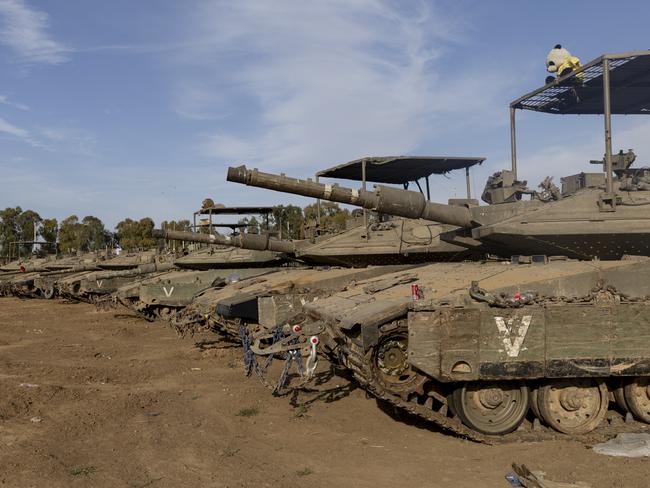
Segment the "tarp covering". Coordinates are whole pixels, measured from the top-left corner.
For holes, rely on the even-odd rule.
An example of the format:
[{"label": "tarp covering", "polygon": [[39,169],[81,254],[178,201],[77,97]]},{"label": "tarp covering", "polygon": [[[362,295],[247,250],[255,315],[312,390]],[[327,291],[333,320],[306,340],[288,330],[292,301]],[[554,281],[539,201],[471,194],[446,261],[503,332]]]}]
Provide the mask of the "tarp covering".
[{"label": "tarp covering", "polygon": [[339,165],[319,172],[317,176],[322,177],[362,181],[362,163],[366,162],[366,181],[370,182],[394,184],[403,184],[415,181],[433,174],[444,174],[453,170],[467,168],[483,162],[486,158],[480,157],[437,157],[415,156],[390,156],[386,157],[367,157]]},{"label": "tarp covering", "polygon": [[583,68],[526,95],[513,102],[511,108],[559,114],[604,114],[603,59],[609,58],[610,84],[610,102],[612,114],[650,114],[650,50],[627,55],[605,55],[587,64]]}]

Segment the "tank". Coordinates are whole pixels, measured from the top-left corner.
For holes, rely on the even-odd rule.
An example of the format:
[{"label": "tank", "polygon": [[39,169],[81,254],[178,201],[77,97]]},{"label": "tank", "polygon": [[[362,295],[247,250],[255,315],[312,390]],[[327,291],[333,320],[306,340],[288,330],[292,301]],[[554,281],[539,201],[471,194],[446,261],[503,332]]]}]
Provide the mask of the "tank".
[{"label": "tank", "polygon": [[257,267],[248,267],[218,268],[198,271],[171,269],[163,273],[159,273],[139,281],[126,284],[115,291],[114,298],[120,303],[148,320],[161,319],[170,321],[175,320],[180,312],[205,290],[217,287],[219,288],[233,282],[282,269],[278,267]]},{"label": "tank", "polygon": [[358,267],[388,264],[414,264],[426,262],[460,260],[476,258],[483,252],[480,245],[468,248],[442,240],[440,236],[455,229],[451,226],[444,225],[419,219],[390,218],[384,215],[383,220],[369,223],[368,227],[357,225],[347,230],[331,234],[321,235],[311,239],[291,240],[281,240],[265,234],[241,234],[234,236],[228,236],[175,231],[158,231],[157,236],[189,242],[201,242],[261,251],[272,251],[284,254],[289,259],[296,260],[307,265]]},{"label": "tank", "polygon": [[[109,270],[102,269],[98,270],[84,270],[80,272],[66,275],[57,280],[55,284],[56,294],[65,298],[94,303],[125,285],[156,273],[161,273],[173,268],[173,263],[169,261],[162,261],[139,265],[128,268]],[[124,266],[123,262],[120,267]]]},{"label": "tank", "polygon": [[25,298],[53,298],[56,294],[55,283],[63,277],[86,270],[98,269],[96,265],[101,257],[93,253],[57,258],[49,257],[18,263],[19,271],[14,273],[13,277],[4,281],[5,293]]},{"label": "tank", "polygon": [[[210,246],[176,257],[174,266],[163,273],[157,273],[139,280],[128,283],[116,290],[112,298],[150,321],[159,317],[166,320],[174,320],[182,309],[191,303],[195,296],[208,288],[222,286],[230,281],[235,274],[241,279],[275,270],[287,263],[287,257],[271,250],[253,249],[241,249],[231,246],[215,245],[219,242],[196,239],[181,239],[187,243],[204,243]],[[206,200],[201,209],[195,213],[195,227],[199,227],[196,222],[197,215],[209,215],[209,220],[202,220],[200,226],[209,231],[216,227],[227,226],[239,228],[241,224],[221,224],[212,221],[212,215],[236,214],[268,214],[272,209],[268,207],[229,207]],[[158,231],[154,237],[162,237]],[[199,237],[206,234],[193,233]]]},{"label": "tank", "polygon": [[[573,437],[636,428],[633,422],[608,425],[603,419],[620,414],[650,424],[650,261],[648,250],[650,187],[647,169],[632,169],[633,153],[611,154],[611,113],[648,113],[650,93],[630,88],[646,82],[650,66],[650,51],[602,56],[574,73],[585,77],[578,83],[560,79],[511,103],[513,167],[490,178],[482,197],[490,206],[456,206],[426,202],[421,194],[379,185],[375,191],[356,190],[230,167],[227,179],[250,185],[356,205],[406,217],[427,219],[456,226],[502,259],[495,261],[431,264],[359,282],[326,298],[303,305],[302,315],[286,320],[292,326],[288,340],[308,344],[316,334],[321,352],[350,371],[360,385],[376,397],[459,435],[478,441],[494,442],[494,437],[535,439],[554,438],[556,431]],[[605,122],[605,154],[601,178],[581,174],[565,178],[565,192],[554,186],[548,177],[535,192],[517,179],[514,124],[515,108],[558,113],[604,113]]]},{"label": "tank", "polygon": [[[650,261],[645,256],[615,261],[553,260],[541,263],[495,262],[473,263],[435,263],[356,284],[329,297],[304,305],[302,321],[290,318],[287,323],[300,324],[303,344],[314,334],[319,335],[322,351],[334,362],[345,366],[365,389],[381,399],[470,439],[486,441],[485,435],[504,435],[518,429],[527,417],[531,422],[536,418],[553,429],[572,435],[584,434],[600,426],[609,408],[609,392],[614,392],[620,406],[645,423],[650,417],[643,411],[648,380],[649,348],[646,320],[636,318],[647,315],[650,293]],[[536,432],[533,438],[545,438],[545,432]]]},{"label": "tank", "polygon": [[46,269],[43,265],[47,260],[44,258],[31,258],[33,259],[21,260],[23,259],[12,261],[1,266],[0,267],[0,296],[8,296],[13,294],[12,287],[13,282],[29,275],[30,278],[40,271],[46,271]]},{"label": "tank", "polygon": [[[471,250],[441,241],[438,235],[446,230],[442,226],[429,222],[404,219],[390,220],[384,218],[365,226],[360,221],[343,231],[332,233],[316,233],[311,239],[289,240],[277,239],[266,234],[239,233],[230,236],[208,233],[192,233],[169,230],[153,232],[158,238],[208,244],[220,246],[218,253],[229,252],[236,256],[244,256],[248,253],[276,256],[276,265],[291,265],[292,269],[317,266],[323,272],[326,267],[360,267],[384,265],[410,264],[440,260],[463,260],[479,254],[475,248]],[[485,158],[390,158],[367,158],[368,166],[364,172],[364,179],[370,181],[380,178],[393,182],[406,182],[455,169],[466,168],[482,162]],[[172,288],[188,298],[177,303],[168,294],[177,278],[161,276],[156,278],[141,288],[141,302],[138,307],[156,307],[169,317],[169,310],[179,310],[190,302],[191,294],[181,286]],[[361,161],[353,161],[319,173],[325,177],[340,177],[336,172],[345,171],[347,177],[357,178],[361,176]],[[232,270],[239,282],[258,274],[251,271]],[[213,205],[201,212],[212,211],[222,214],[228,211],[229,207]],[[213,287],[220,289],[227,283],[214,280]],[[231,268],[238,260],[230,257],[226,260]],[[246,268],[253,267],[251,258],[245,258]],[[189,313],[194,317],[204,317],[205,313]],[[187,280],[190,275],[180,275],[178,279]],[[252,207],[233,207],[238,211]],[[226,224],[213,224],[209,221],[208,227]],[[227,273],[218,277],[227,280]],[[261,207],[270,213],[271,207]],[[376,167],[381,162],[381,171]],[[240,225],[227,224],[234,228]],[[210,279],[201,282],[207,285]]]}]

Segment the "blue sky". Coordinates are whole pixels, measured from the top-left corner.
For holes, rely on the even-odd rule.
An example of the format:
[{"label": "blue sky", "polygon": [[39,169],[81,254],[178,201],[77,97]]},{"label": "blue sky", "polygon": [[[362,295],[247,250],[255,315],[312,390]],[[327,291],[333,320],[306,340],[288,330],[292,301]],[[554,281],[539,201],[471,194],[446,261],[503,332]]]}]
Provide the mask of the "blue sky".
[{"label": "blue sky", "polygon": [[[479,193],[488,174],[509,166],[508,102],[543,84],[547,50],[560,42],[585,62],[603,53],[649,48],[646,23],[650,15],[650,3],[626,1],[401,1],[361,0],[303,1],[186,1],[68,0],[64,1],[0,0],[0,207],[20,205],[48,217],[95,214],[112,227],[121,218],[151,216],[156,220],[188,218],[206,196],[228,205],[291,203],[306,205],[308,200],[224,182],[227,165],[243,164],[306,178],[323,168],[368,155],[425,155],[486,156],[488,161],[473,173],[474,190]],[[602,118],[553,116],[519,113],[520,176],[534,186],[546,175],[559,176],[589,170],[588,160],[603,156]],[[614,148],[634,147],[642,164],[650,159],[650,124],[642,117],[617,117],[614,121]],[[433,199],[440,201],[465,192],[461,175],[432,180]]]}]

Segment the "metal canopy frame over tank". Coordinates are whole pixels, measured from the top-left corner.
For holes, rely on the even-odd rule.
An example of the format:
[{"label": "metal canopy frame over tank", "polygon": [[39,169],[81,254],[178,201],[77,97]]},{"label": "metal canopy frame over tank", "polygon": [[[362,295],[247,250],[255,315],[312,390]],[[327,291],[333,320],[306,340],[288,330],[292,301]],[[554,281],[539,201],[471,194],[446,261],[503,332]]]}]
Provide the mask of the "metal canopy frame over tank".
[{"label": "metal canopy frame over tank", "polygon": [[528,110],[553,114],[604,115],[606,193],[613,196],[612,154],[611,139],[611,114],[650,114],[650,50],[611,54],[605,54],[565,76],[558,78],[550,83],[519,98],[510,104],[511,156],[513,175],[517,178],[516,132],[515,109]]},{"label": "metal canopy frame over tank", "polygon": [[196,233],[198,227],[196,221],[198,216],[208,215],[209,219],[208,227],[211,235],[213,231],[213,227],[223,226],[232,228],[234,233],[234,227],[241,227],[241,224],[213,224],[212,215],[250,215],[254,214],[263,215],[264,217],[267,228],[268,228],[269,216],[273,211],[273,207],[263,206],[237,207],[229,207],[218,205],[209,207],[205,207],[193,213],[193,229]]},{"label": "metal canopy frame over tank", "polygon": [[[458,157],[436,156],[385,156],[381,157],[366,157],[345,163],[317,172],[314,181],[319,182],[321,177],[358,181],[362,182],[362,187],[365,191],[367,182],[395,184],[400,184],[407,188],[409,183],[414,182],[422,194],[424,193],[419,180],[424,178],[426,186],[426,198],[430,201],[430,191],[429,178],[432,174],[443,175],[457,169],[465,169],[467,199],[471,199],[471,190],[469,168],[485,161],[486,157]],[[320,199],[317,199],[317,216],[320,224]],[[364,222],[367,227],[367,214],[364,208]]]}]

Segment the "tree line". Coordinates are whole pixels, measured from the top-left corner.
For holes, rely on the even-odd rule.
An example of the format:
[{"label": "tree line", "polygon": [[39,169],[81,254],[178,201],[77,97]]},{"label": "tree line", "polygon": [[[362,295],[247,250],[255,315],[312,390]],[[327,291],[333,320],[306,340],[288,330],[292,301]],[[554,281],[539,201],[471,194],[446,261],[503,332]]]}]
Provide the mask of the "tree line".
[{"label": "tree line", "polygon": [[120,247],[127,250],[132,250],[153,247],[156,242],[151,236],[151,232],[154,227],[154,221],[150,218],[144,218],[137,221],[127,218],[117,224],[115,231],[109,231],[98,217],[89,215],[80,219],[76,214],[59,221],[55,218],[43,218],[34,210],[23,210],[18,206],[0,210],[0,257],[6,259],[29,255],[33,252],[40,254],[69,253],[98,251],[111,247]]},{"label": "tree line", "polygon": [[[247,231],[252,233],[269,232],[282,239],[299,239],[307,237],[308,232],[307,226],[313,226],[318,220],[318,204],[312,204],[303,208],[293,205],[280,205],[274,206],[272,212],[269,216],[268,223],[264,220],[260,221],[255,217],[241,219],[239,223],[248,224]],[[351,217],[358,216],[362,211],[355,210],[351,212],[346,209],[342,209],[337,203],[322,201],[320,205],[320,221],[319,228],[321,232],[338,231],[345,229],[346,223]]]},{"label": "tree line", "polygon": [[[76,214],[59,221],[55,218],[44,218],[32,210],[24,210],[18,206],[0,210],[0,258],[8,259],[28,255],[33,252],[45,254],[99,251],[111,247],[120,247],[128,251],[150,248],[156,245],[156,240],[152,236],[152,231],[155,226],[153,219],[147,217],[137,220],[126,218],[117,224],[114,231],[107,230],[101,219],[92,215],[87,215],[80,219]],[[274,207],[268,219],[260,219],[254,216],[240,219],[238,224],[245,225],[237,231],[254,233],[269,232],[284,239],[297,239],[305,237],[306,224],[317,222],[317,204],[312,204],[303,208],[293,205],[279,205]],[[342,209],[334,202],[321,202],[321,212],[320,227],[329,230],[342,230],[351,214],[347,209]],[[162,229],[184,230],[192,230],[193,223],[188,220],[171,220],[161,222]],[[227,234],[228,229],[216,227],[212,230]],[[199,226],[196,231],[207,232],[206,226]]]}]

